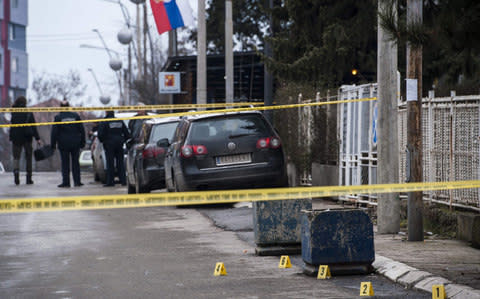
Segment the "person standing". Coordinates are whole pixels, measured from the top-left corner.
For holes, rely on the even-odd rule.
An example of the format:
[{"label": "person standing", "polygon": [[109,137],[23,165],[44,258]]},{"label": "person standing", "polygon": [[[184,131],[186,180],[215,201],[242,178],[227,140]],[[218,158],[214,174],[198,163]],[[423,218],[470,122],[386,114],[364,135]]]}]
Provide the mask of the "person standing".
[{"label": "person standing", "polygon": [[[130,136],[128,129],[122,120],[113,120],[109,121],[101,122],[98,128],[98,138],[103,144],[105,152],[107,167],[107,175],[105,187],[114,186],[115,170],[115,166],[117,167],[118,175],[122,187],[126,185],[126,178],[124,162],[124,154],[123,145]],[[114,111],[107,111],[105,118],[108,119],[115,118]]]},{"label": "person standing", "polygon": [[[62,182],[58,187],[63,188],[70,187],[70,164],[71,167],[74,186],[79,187],[84,185],[81,182],[80,168],[79,161],[80,149],[85,146],[85,132],[83,124],[79,123],[73,124],[59,124],[53,125],[51,133],[51,146],[54,150],[57,145],[60,152],[61,160]],[[67,111],[65,112],[61,112],[54,117],[54,122],[61,122],[76,121],[80,120],[80,116],[75,112]],[[69,102],[65,100],[61,102],[60,107],[69,107]]]},{"label": "person standing", "polygon": [[[9,139],[12,143],[14,183],[20,185],[19,171],[21,154],[23,149],[25,153],[26,165],[26,184],[33,184],[32,175],[32,154],[33,150],[32,143],[32,139],[35,138],[38,145],[41,145],[41,141],[36,126],[25,126],[21,127],[12,127],[9,132]],[[13,112],[11,119],[11,124],[35,123],[35,119],[33,113],[29,112]],[[27,99],[23,96],[19,96],[14,102],[12,106],[14,108],[26,108]]]}]

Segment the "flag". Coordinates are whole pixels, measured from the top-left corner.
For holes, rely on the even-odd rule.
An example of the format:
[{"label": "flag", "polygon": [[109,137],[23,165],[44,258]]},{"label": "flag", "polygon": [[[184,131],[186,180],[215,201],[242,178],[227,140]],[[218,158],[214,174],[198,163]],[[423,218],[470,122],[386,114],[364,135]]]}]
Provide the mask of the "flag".
[{"label": "flag", "polygon": [[188,26],[192,26],[194,22],[192,10],[189,5],[187,0],[150,0],[151,7],[155,21],[159,34],[181,27]]}]

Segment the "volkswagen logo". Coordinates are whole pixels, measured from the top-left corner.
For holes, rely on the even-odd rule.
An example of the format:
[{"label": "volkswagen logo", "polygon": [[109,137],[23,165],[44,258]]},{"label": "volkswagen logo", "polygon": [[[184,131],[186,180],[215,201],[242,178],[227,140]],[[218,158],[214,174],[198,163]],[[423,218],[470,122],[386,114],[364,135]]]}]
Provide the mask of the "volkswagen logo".
[{"label": "volkswagen logo", "polygon": [[236,148],[236,144],[233,142],[229,142],[227,145],[227,147],[230,151],[234,151]]}]

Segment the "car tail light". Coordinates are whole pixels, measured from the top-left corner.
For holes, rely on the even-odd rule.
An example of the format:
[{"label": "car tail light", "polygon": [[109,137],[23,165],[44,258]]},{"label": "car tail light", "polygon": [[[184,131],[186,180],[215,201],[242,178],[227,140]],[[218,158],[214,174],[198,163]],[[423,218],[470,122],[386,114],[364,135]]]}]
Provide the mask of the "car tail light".
[{"label": "car tail light", "polygon": [[270,138],[262,138],[258,140],[256,146],[259,150],[260,149],[268,148],[270,142]]},{"label": "car tail light", "polygon": [[279,138],[275,137],[272,137],[268,138],[262,138],[258,140],[256,145],[257,149],[273,148],[274,149],[278,148],[281,146],[281,142]]},{"label": "car tail light", "polygon": [[193,151],[195,155],[204,155],[208,153],[207,148],[203,145],[193,145]]},{"label": "car tail light", "polygon": [[193,155],[198,156],[205,155],[208,153],[207,148],[203,145],[186,145],[182,147],[181,152],[181,156],[185,158],[189,158]]},{"label": "car tail light", "polygon": [[155,158],[159,155],[161,155],[165,154],[165,149],[154,145],[147,145],[143,151],[142,152],[142,157],[145,158]]},{"label": "car tail light", "polygon": [[273,137],[270,140],[270,147],[275,149],[280,147],[281,146],[281,142],[279,138]]}]

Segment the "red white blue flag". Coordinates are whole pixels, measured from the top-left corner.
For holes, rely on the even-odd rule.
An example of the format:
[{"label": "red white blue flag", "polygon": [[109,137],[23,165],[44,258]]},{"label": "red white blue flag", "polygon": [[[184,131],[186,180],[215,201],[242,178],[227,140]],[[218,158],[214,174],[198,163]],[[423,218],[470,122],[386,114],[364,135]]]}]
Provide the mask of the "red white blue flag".
[{"label": "red white blue flag", "polygon": [[194,25],[194,22],[192,10],[189,5],[187,0],[150,0],[150,4],[159,34],[181,27]]}]

